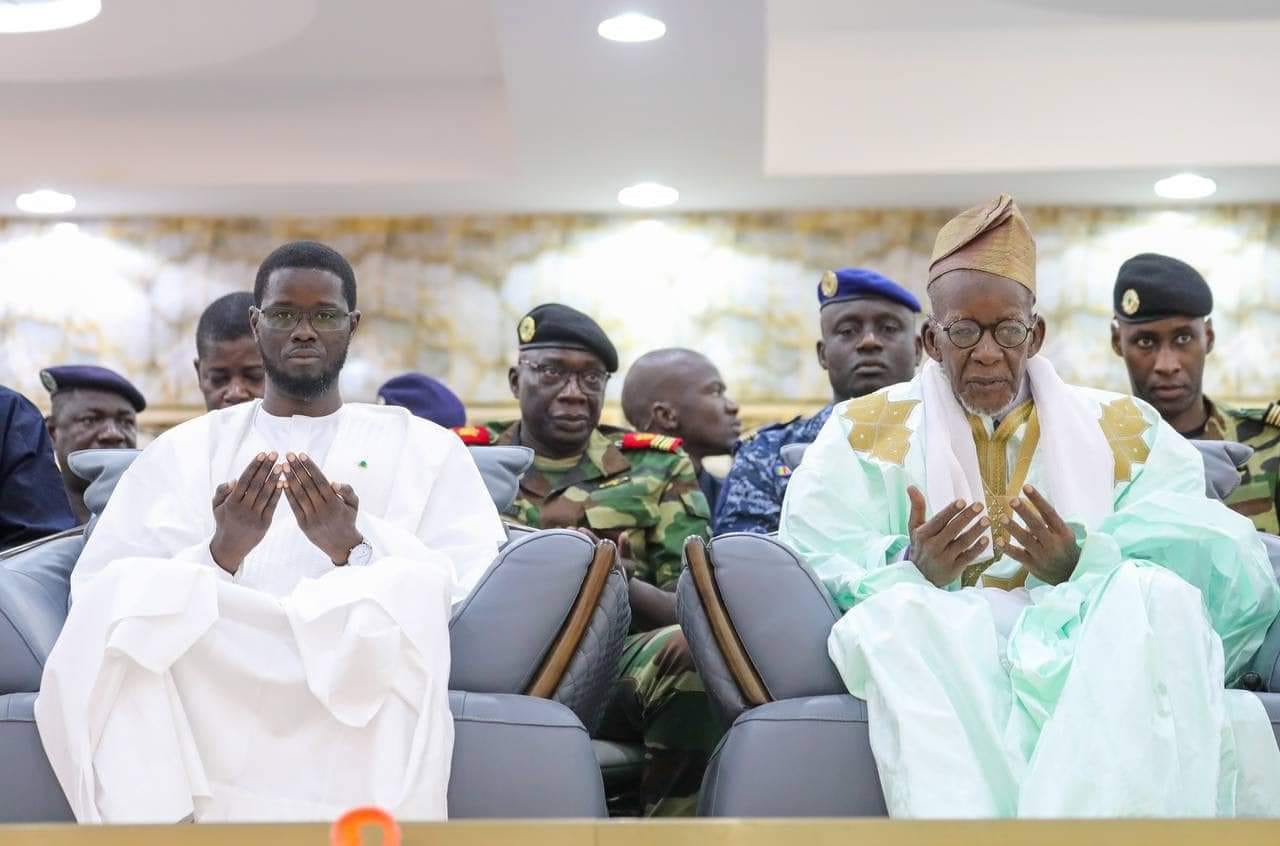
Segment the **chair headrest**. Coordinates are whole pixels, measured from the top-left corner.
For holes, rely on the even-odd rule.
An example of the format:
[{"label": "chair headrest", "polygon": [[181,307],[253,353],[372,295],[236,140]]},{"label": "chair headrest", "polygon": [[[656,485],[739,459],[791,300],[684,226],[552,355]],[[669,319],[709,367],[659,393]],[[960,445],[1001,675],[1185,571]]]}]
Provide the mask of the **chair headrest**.
[{"label": "chair headrest", "polygon": [[500,513],[506,512],[513,504],[518,493],[520,480],[532,465],[534,458],[534,451],[528,447],[509,445],[469,446],[472,456],[494,503]]},{"label": "chair headrest", "polygon": [[1253,449],[1246,445],[1228,441],[1196,440],[1190,441],[1200,452],[1205,465],[1206,481],[1206,495],[1221,500],[1229,496],[1241,483],[1239,468],[1245,465],[1253,453]]},{"label": "chair headrest", "polygon": [[794,443],[781,446],[780,453],[783,462],[787,467],[793,471],[799,467],[806,451],[809,445],[808,443]]},{"label": "chair headrest", "polygon": [[121,476],[141,451],[137,449],[97,449],[73,452],[68,457],[69,465],[75,474],[90,483],[84,495],[85,505],[93,515],[100,515],[104,509]]}]

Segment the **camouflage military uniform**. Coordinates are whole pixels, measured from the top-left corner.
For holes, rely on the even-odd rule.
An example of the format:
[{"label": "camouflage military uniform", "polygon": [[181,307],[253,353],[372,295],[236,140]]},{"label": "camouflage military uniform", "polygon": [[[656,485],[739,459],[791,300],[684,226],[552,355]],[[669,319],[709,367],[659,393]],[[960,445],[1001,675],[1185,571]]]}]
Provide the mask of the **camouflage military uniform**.
[{"label": "camouflage military uniform", "polygon": [[[663,589],[674,590],[682,568],[683,541],[691,535],[708,536],[709,509],[690,458],[679,448],[677,439],[631,433],[611,427],[600,427],[592,434],[582,457],[560,461],[539,457],[521,481],[519,496],[505,517],[535,528],[588,528],[598,536],[625,545],[636,564],[634,577]],[[665,757],[687,761],[704,761],[723,732],[711,711],[679,625],[630,635],[624,644],[619,679],[596,735],[610,740],[643,741],[652,760]],[[472,443],[519,444],[519,422],[505,422],[461,432]],[[691,792],[696,792],[698,779],[694,779]]]},{"label": "camouflage military uniform", "polygon": [[1259,531],[1280,535],[1280,519],[1277,514],[1280,507],[1280,402],[1273,403],[1265,409],[1237,409],[1221,404],[1216,404],[1206,398],[1205,402],[1209,416],[1202,438],[1209,440],[1228,440],[1248,445],[1254,449],[1254,453],[1243,470],[1241,486],[1225,501],[1231,508],[1251,519]]}]

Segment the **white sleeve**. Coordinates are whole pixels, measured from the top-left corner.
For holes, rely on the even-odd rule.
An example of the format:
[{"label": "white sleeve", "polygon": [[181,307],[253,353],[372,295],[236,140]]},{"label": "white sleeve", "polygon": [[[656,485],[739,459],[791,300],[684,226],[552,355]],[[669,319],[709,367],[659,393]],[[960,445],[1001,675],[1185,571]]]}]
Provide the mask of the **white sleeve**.
[{"label": "white sleeve", "polygon": [[453,570],[452,602],[457,602],[467,596],[494,559],[506,536],[501,520],[476,465],[465,445],[451,432],[445,437],[432,439],[431,448],[444,449],[445,454],[437,469],[416,531],[412,534],[389,522],[362,510],[357,519],[357,526],[373,548],[374,560],[389,555],[424,561],[446,559]]}]

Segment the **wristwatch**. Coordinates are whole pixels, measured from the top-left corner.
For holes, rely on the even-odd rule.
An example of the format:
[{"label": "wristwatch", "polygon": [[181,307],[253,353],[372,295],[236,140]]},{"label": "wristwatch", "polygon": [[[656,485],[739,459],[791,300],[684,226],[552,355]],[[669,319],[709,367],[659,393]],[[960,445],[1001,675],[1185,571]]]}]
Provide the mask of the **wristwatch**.
[{"label": "wristwatch", "polygon": [[373,551],[371,545],[365,540],[362,541],[350,549],[345,564],[353,566],[364,566],[371,563]]}]

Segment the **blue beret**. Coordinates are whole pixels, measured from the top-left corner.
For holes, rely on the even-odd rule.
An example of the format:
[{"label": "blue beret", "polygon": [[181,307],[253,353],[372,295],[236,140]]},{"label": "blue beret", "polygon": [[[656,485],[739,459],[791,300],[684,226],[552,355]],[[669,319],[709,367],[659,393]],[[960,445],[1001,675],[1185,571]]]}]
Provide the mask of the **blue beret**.
[{"label": "blue beret", "polygon": [[41,382],[51,395],[70,390],[79,389],[99,390],[116,394],[126,399],[137,413],[146,408],[146,400],[139,390],[123,376],[107,368],[90,365],[65,365],[46,368],[40,371]]},{"label": "blue beret", "polygon": [[446,428],[453,428],[466,425],[466,413],[462,402],[450,389],[436,379],[420,373],[407,373],[393,378],[380,387],[377,393],[379,403],[407,408],[415,416],[426,419]]},{"label": "blue beret", "polygon": [[871,270],[859,268],[845,268],[825,272],[818,286],[818,298],[821,307],[840,302],[871,297],[878,297],[898,303],[917,313],[921,312],[921,306],[918,300],[911,292],[884,276]]}]

